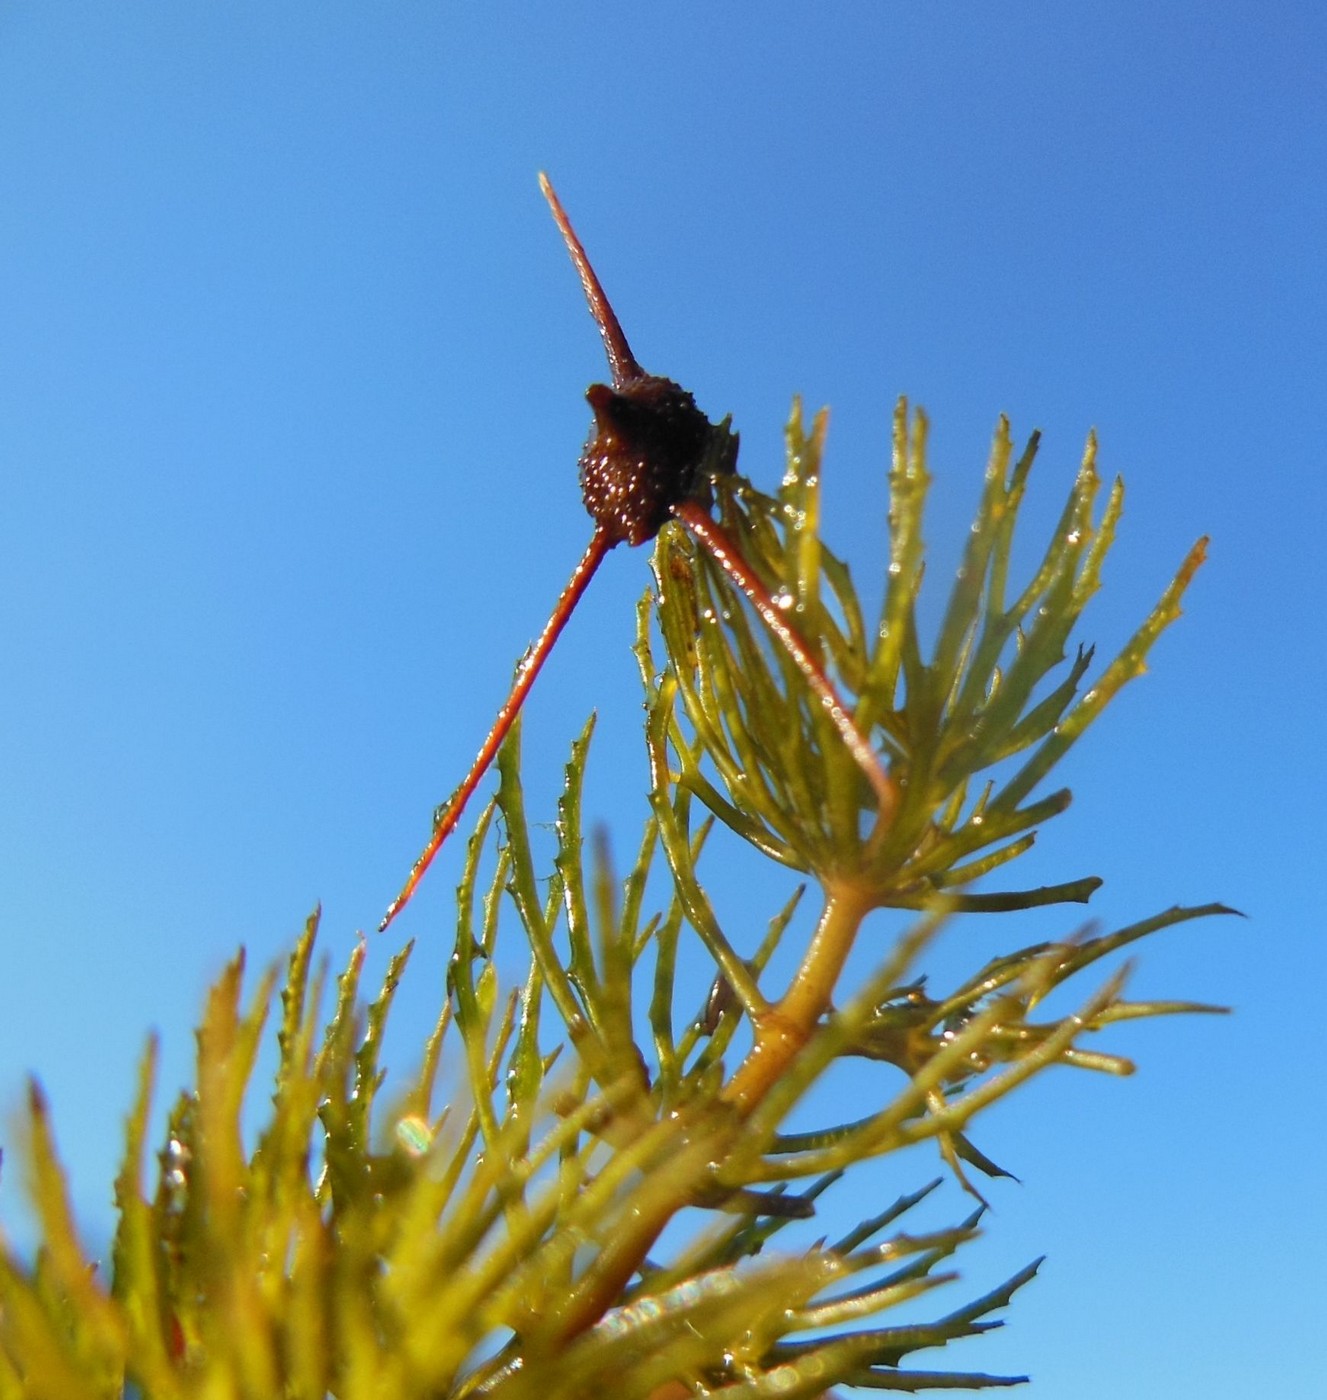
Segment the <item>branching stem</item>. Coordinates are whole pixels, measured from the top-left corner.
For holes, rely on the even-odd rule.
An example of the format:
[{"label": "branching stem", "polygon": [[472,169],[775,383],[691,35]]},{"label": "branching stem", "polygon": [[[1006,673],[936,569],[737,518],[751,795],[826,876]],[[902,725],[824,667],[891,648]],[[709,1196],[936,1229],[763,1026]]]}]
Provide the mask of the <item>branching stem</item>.
[{"label": "branching stem", "polygon": [[784,996],[766,1012],[753,1018],[755,1045],[724,1088],[723,1097],[747,1116],[787,1071],[790,1064],[811,1037],[822,1016],[830,1009],[834,991],[865,915],[873,906],[869,893],[851,887],[831,891],[806,953]]},{"label": "branching stem", "polygon": [[[805,955],[784,997],[776,1004],[754,1017],[755,1044],[722,1093],[722,1098],[744,1120],[786,1073],[831,1005],[833,993],[866,913],[873,907],[869,893],[848,887],[831,892]],[[691,1202],[688,1174],[678,1173],[680,1190],[660,1200],[607,1243],[596,1263],[593,1277],[585,1279],[579,1296],[564,1314],[554,1335],[564,1343],[594,1324],[617,1299],[673,1216]]]}]

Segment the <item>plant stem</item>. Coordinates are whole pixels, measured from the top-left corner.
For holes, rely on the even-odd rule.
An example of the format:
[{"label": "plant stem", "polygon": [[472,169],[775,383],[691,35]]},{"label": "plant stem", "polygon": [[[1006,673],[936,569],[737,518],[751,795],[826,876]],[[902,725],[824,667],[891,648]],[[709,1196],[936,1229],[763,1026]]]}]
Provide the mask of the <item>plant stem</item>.
[{"label": "plant stem", "polygon": [[[873,905],[869,892],[855,884],[828,890],[826,903],[806,953],[786,993],[779,1002],[753,1017],[755,1044],[724,1090],[722,1097],[737,1113],[738,1120],[745,1119],[785,1074],[827,1010],[862,921]],[[595,1323],[620,1295],[671,1218],[690,1203],[691,1174],[678,1171],[678,1189],[659,1198],[608,1242],[580,1293],[559,1319],[552,1336],[557,1343],[568,1342]],[[721,1131],[707,1143],[711,1153],[722,1153]]]},{"label": "plant stem", "polygon": [[445,839],[456,828],[465,805],[498,753],[538,674],[603,559],[616,542],[605,530],[596,527],[589,544],[558,599],[552,614],[539,637],[518,665],[515,681],[466,777],[435,816],[433,831],[428,843],[415,863],[405,884],[379,924],[378,931],[383,932],[404,907]]},{"label": "plant stem", "polygon": [[763,1013],[753,1016],[754,1045],[723,1091],[723,1098],[737,1107],[745,1118],[787,1071],[831,1005],[833,993],[862,921],[873,905],[868,891],[851,884],[840,889],[828,888],[826,903],[806,953],[783,998]]},{"label": "plant stem", "polygon": [[673,514],[685,524],[749,600],[768,629],[786,649],[870,783],[878,801],[880,829],[891,827],[899,802],[898,788],[883,766],[868,738],[859,730],[844,699],[827,676],[823,664],[784,617],[762,580],[753,570],[728,532],[696,500],[686,499],[672,506]]}]

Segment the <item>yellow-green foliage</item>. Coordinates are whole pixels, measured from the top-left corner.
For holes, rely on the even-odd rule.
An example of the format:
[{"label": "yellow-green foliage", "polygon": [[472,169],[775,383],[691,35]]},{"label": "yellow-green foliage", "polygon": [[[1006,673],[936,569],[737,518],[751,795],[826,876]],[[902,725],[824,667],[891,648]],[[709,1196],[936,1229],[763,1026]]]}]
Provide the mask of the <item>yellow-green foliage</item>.
[{"label": "yellow-green foliage", "polygon": [[[591,727],[572,746],[551,869],[537,866],[520,784],[518,733],[499,758],[499,790],[470,839],[446,998],[435,1026],[421,1029],[417,1068],[386,1083],[379,1047],[408,947],[370,1002],[361,993],[362,944],[332,990],[314,957],[315,919],[298,942],[281,985],[272,1106],[253,1137],[254,1071],[279,981],[270,971],[245,999],[241,956],[212,990],[198,1033],[196,1087],[177,1102],[150,1173],[147,1140],[156,1051],[146,1053],[115,1194],[120,1219],[109,1268],[90,1262],[77,1238],[43,1096],[32,1089],[27,1170],[44,1241],[34,1259],[0,1256],[0,1398],[201,1400],[648,1397],[667,1384],[733,1397],[810,1397],[837,1383],[901,1390],[1008,1385],[1016,1379],[913,1366],[912,1355],[985,1331],[1035,1265],[985,1295],[917,1321],[920,1297],[954,1280],[951,1259],[976,1232],[981,1209],[941,1232],[908,1233],[906,1219],[931,1187],[904,1197],[839,1240],[788,1246],[779,1232],[861,1162],[929,1139],[975,1197],[964,1167],[999,1172],[965,1134],[978,1112],[1052,1063],[1128,1073],[1128,1062],[1082,1046],[1089,1033],[1121,1019],[1210,1007],[1124,1001],[1119,972],[1085,994],[1075,1014],[1034,1019],[1047,994],[1127,943],[1220,907],[1172,910],[1108,935],[1014,950],[933,996],[921,973],[930,935],[955,910],[1003,911],[1089,896],[1095,879],[1008,894],[971,891],[969,883],[1016,858],[1068,795],[1032,791],[1145,658],[1202,555],[1199,545],[1140,631],[1080,696],[1090,652],[1065,665],[1065,643],[1097,581],[1120,509],[1118,484],[1096,524],[1094,450],[1090,448],[1042,562],[1022,590],[1007,593],[1013,530],[1036,443],[1016,462],[1002,424],[960,575],[927,661],[914,614],[922,577],[921,514],[927,483],[924,422],[896,419],[887,583],[880,622],[867,629],[847,569],[819,540],[818,490],[823,419],[808,436],[797,413],[789,428],[789,471],[775,499],[732,477],[715,481],[721,516],[851,699],[858,726],[883,753],[898,797],[886,813],[795,666],[770,644],[722,572],[671,526],[661,534],[637,645],[647,696],[653,792],[637,859],[619,882],[600,851],[587,862],[580,805]],[[787,987],[771,988],[766,970],[776,946],[792,940],[796,899],[774,914],[759,949],[738,949],[707,897],[701,866],[714,817],[773,860],[806,873],[821,904]],[[899,1068],[899,1092],[853,1121],[791,1134],[787,1117],[842,1056],[865,1056]],[[920,912],[863,985],[844,984],[844,963],[868,914],[885,906]],[[691,939],[714,961],[711,1004],[679,1016],[678,959]],[[523,984],[501,989],[492,954],[513,912],[530,955]],[[704,1224],[659,1237],[698,1206]],[[652,656],[654,618],[668,657]]]}]

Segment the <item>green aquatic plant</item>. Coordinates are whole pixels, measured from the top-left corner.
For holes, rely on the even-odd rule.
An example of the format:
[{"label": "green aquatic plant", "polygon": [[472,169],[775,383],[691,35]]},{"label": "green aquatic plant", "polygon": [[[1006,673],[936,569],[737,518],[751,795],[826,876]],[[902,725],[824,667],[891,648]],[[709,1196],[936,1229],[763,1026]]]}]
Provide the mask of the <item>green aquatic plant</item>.
[{"label": "green aquatic plant", "polygon": [[[929,645],[918,621],[927,476],[925,420],[901,405],[896,414],[882,611],[869,625],[847,568],[820,538],[819,482],[825,420],[789,422],[787,474],[774,497],[725,471],[712,483],[719,520],[851,706],[853,723],[884,759],[885,793],[844,748],[843,728],[786,648],[775,646],[729,576],[675,524],[661,530],[637,631],[652,785],[641,839],[625,876],[614,873],[606,841],[587,838],[583,794],[594,723],[573,742],[549,860],[522,794],[519,724],[500,751],[498,790],[469,837],[445,997],[408,1073],[382,1062],[383,1031],[411,949],[399,953],[375,996],[362,992],[363,942],[332,987],[309,921],[284,974],[269,970],[245,999],[241,955],[212,990],[199,1028],[195,1085],[176,1102],[149,1170],[155,1048],[145,1055],[115,1193],[118,1223],[110,1260],[95,1263],[78,1239],[43,1095],[31,1089],[25,1163],[42,1242],[34,1257],[0,1253],[0,1397],[323,1398],[501,1397],[817,1396],[833,1385],[908,1391],[1006,1386],[1017,1381],[949,1364],[950,1345],[987,1331],[1037,1265],[956,1304],[957,1258],[981,1228],[980,1177],[1002,1173],[968,1135],[981,1112],[1053,1064],[1126,1074],[1131,1064],[1086,1042],[1119,1020],[1215,1009],[1177,1001],[1131,1002],[1119,966],[1090,980],[1095,964],[1149,935],[1223,907],[1175,908],[1113,932],[1017,946],[939,991],[925,977],[930,942],[946,920],[1088,899],[1095,877],[1030,889],[989,888],[1069,802],[1066,790],[1043,790],[1057,763],[1144,662],[1204,554],[1201,541],[1119,656],[1102,668],[1070,639],[1099,578],[1121,512],[1118,482],[1101,508],[1093,442],[1032,577],[1013,581],[1013,536],[1037,443],[1016,457],[1006,423],[999,426],[957,580]],[[974,1201],[951,1225],[921,1225],[935,1181],[915,1186],[834,1240],[803,1224],[830,1193],[848,1193],[873,1161],[928,1142]],[[706,875],[723,831],[805,880],[791,900],[759,911],[766,931],[756,946],[726,929]],[[832,1066],[856,1058],[894,1066],[897,1088],[852,1118],[807,1131],[790,1123]],[[864,977],[846,971],[867,922],[880,910],[912,911]],[[254,1132],[252,1079],[273,1009],[277,1058],[270,1108]],[[500,985],[498,942],[528,953],[515,985]],[[1048,995],[1066,984],[1083,988],[1069,1014],[1047,1012]],[[694,996],[682,971],[701,961],[710,995]]]}]

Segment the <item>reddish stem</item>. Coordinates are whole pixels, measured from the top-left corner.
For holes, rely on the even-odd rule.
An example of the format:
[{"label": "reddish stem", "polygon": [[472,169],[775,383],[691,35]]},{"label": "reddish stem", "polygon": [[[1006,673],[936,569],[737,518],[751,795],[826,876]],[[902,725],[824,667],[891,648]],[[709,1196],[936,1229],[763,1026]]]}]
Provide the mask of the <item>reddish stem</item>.
[{"label": "reddish stem", "polygon": [[634,358],[625,335],[583,247],[570,222],[547,176],[542,171],[539,176],[540,186],[563,237],[581,282],[593,317],[600,330],[610,367],[614,388],[621,389],[631,381],[647,377],[644,370]]},{"label": "reddish stem", "polygon": [[767,628],[783,645],[817,697],[876,793],[881,819],[888,825],[899,801],[896,786],[882,766],[879,757],[858,728],[850,712],[819,661],[785,617],[728,532],[695,499],[685,499],[672,505],[673,515],[682,520],[753,605]]},{"label": "reddish stem", "polygon": [[401,891],[389,907],[379,926],[382,932],[406,905],[440,847],[457,825],[467,802],[496,756],[537,676],[585,590],[614,541],[604,529],[596,528],[586,550],[564,588],[543,631],[519,664],[515,681],[468,773],[436,818],[431,838],[414,865]]}]

